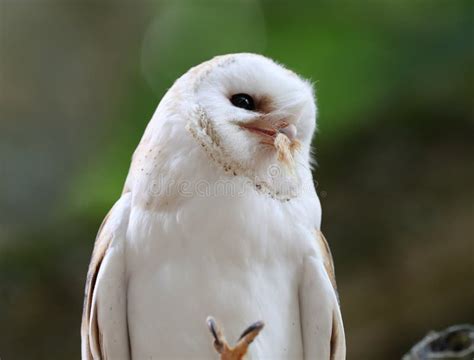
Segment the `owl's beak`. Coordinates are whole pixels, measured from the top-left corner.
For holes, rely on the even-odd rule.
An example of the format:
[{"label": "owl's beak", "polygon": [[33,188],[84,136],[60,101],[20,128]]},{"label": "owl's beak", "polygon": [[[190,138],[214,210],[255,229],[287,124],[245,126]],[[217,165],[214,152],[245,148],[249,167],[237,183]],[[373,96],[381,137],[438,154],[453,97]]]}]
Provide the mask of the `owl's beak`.
[{"label": "owl's beak", "polygon": [[263,137],[263,142],[266,143],[273,144],[276,137],[279,133],[286,135],[290,141],[295,140],[297,134],[297,130],[294,124],[289,123],[284,120],[273,121],[266,118],[260,118],[252,122],[239,125],[246,130],[256,134]]}]

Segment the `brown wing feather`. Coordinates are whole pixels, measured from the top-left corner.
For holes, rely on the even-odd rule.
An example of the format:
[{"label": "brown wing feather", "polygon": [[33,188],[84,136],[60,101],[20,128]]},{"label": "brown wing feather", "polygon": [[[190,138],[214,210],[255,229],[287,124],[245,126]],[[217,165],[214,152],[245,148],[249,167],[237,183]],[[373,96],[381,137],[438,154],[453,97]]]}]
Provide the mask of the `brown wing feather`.
[{"label": "brown wing feather", "polygon": [[333,320],[331,336],[330,345],[331,350],[330,351],[330,359],[333,360],[345,359],[345,336],[341,318],[340,316],[340,312],[335,311],[334,313]]},{"label": "brown wing feather", "polygon": [[334,265],[332,255],[328,243],[326,239],[321,231],[316,229],[315,234],[317,244],[323,256],[324,266],[337,295],[337,287],[335,275]]},{"label": "brown wing feather", "polygon": [[[337,360],[345,356],[340,353],[345,353],[345,338],[340,311],[334,311],[332,326],[330,345],[331,349],[331,360]],[[323,263],[332,285],[335,291],[337,298],[339,302],[336,280],[333,259],[328,242],[321,231],[316,229],[315,234],[317,243],[323,257]]]},{"label": "brown wing feather", "polygon": [[[92,301],[96,282],[100,267],[109,246],[112,238],[111,234],[103,231],[104,227],[107,222],[112,209],[109,212],[104,219],[99,229],[96,239],[88,271],[85,290],[85,295],[83,307],[81,330],[83,358],[88,360],[93,358],[91,351],[90,337],[89,335],[91,315]],[[97,316],[95,316],[93,325],[96,329],[95,334],[100,334],[97,322]],[[94,338],[93,340],[98,349],[101,349],[101,343],[100,338]]]}]

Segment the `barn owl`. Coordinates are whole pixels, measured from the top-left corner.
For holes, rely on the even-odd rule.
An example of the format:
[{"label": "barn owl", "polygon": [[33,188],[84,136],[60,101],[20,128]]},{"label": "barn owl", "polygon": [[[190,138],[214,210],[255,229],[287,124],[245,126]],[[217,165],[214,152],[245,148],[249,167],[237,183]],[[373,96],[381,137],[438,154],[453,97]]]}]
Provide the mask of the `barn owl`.
[{"label": "barn owl", "polygon": [[336,288],[332,258],[326,241],[320,231],[321,207],[313,184],[310,149],[316,121],[316,105],[311,84],[286,68],[261,55],[243,53],[219,56],[192,68],[177,80],[161,100],[134,154],[122,195],[107,215],[98,233],[87,277],[81,334],[83,359],[215,359],[217,355],[209,337],[205,319],[211,314],[225,327],[227,338],[235,341],[246,327],[258,320],[265,322],[265,328],[254,341],[247,354],[247,359],[266,359],[317,360],[345,358],[345,338]]}]

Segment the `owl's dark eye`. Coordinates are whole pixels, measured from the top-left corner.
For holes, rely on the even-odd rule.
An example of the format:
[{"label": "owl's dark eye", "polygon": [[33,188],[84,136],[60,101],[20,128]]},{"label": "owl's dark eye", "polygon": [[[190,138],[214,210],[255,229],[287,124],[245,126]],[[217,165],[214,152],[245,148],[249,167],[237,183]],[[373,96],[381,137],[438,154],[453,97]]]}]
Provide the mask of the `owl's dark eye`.
[{"label": "owl's dark eye", "polygon": [[255,103],[253,99],[250,95],[242,93],[238,93],[240,94],[231,95],[233,96],[230,99],[231,103],[235,106],[241,108],[252,111],[255,110]]}]

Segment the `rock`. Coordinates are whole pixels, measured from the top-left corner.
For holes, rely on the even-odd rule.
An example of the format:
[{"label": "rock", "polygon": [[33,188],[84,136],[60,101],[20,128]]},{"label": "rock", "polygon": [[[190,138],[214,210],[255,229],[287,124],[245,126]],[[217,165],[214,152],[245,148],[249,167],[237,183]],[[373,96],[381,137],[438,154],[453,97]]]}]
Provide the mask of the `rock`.
[{"label": "rock", "polygon": [[405,355],[402,360],[429,360],[433,359],[442,360],[474,360],[474,325],[454,325],[440,332],[431,332],[411,349],[410,352]]}]

